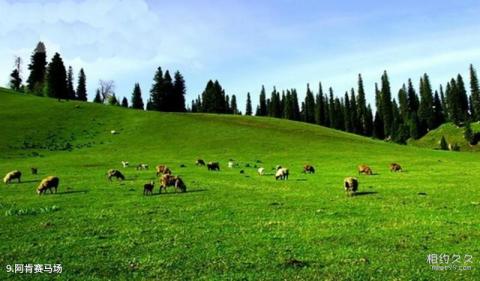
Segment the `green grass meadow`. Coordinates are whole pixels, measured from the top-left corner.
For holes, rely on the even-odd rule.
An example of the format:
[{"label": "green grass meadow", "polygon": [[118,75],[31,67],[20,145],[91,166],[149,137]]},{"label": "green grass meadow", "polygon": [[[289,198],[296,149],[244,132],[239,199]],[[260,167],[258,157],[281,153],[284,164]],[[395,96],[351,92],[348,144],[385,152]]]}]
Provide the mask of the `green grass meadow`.
[{"label": "green grass meadow", "polygon": [[[471,152],[452,152],[392,144],[309,124],[278,119],[238,116],[147,112],[95,104],[35,97],[0,90],[0,175],[16,169],[23,172],[22,184],[0,185],[0,280],[480,280],[480,227],[479,154]],[[428,254],[473,255],[473,262],[470,270],[435,271],[427,261]],[[175,193],[171,187],[166,194],[158,194],[159,184],[153,166],[164,163],[185,180],[187,193]],[[28,264],[62,264],[62,274],[15,274],[6,272],[5,265]],[[58,194],[38,196],[35,191],[40,179],[50,175],[59,176],[60,184]],[[345,176],[357,176],[360,184],[358,196],[347,196],[342,188]],[[197,158],[220,162],[221,172],[212,172],[194,165]],[[275,181],[273,167],[278,164],[290,168],[290,178],[285,181]],[[111,168],[119,169],[127,176],[125,181],[108,181],[104,173]],[[357,175],[356,166],[364,163],[371,166],[375,176]],[[155,179],[154,196],[143,196],[143,184]],[[393,174],[387,169],[390,162],[399,162],[405,171]],[[316,174],[302,174],[302,166],[308,163],[316,167]],[[150,170],[137,171],[134,166],[139,163],[149,163]],[[233,158],[240,166],[229,170],[227,161]],[[266,176],[258,176],[255,166],[266,168]],[[39,175],[31,175],[29,167],[38,167]],[[129,161],[130,167],[122,168],[121,160]]]}]

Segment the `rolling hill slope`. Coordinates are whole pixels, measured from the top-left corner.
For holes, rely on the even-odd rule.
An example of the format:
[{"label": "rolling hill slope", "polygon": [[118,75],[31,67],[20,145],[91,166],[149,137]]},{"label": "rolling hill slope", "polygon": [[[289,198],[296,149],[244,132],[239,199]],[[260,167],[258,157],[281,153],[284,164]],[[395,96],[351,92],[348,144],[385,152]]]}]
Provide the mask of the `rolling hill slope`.
[{"label": "rolling hill slope", "polygon": [[[131,280],[138,279],[187,280],[191,279],[210,280],[229,279],[260,280],[360,280],[364,279],[461,280],[480,277],[478,266],[480,232],[478,174],[480,163],[475,153],[454,153],[386,143],[314,125],[278,119],[219,115],[146,112],[96,104],[56,100],[0,91],[0,174],[17,168],[24,173],[23,182],[0,187],[0,254],[0,264],[29,263],[61,263],[64,268],[60,280]],[[187,193],[172,193],[143,197],[143,183],[156,178],[153,168],[157,164],[166,164],[187,183]],[[441,253],[473,255],[475,263],[472,270],[436,272],[426,261],[428,255]],[[349,198],[344,193],[342,183],[345,176],[357,176],[356,166],[362,163],[370,164],[375,176],[359,176],[360,194]],[[61,181],[58,194],[39,197],[34,193],[38,182],[47,175],[58,175]],[[272,168],[278,164],[291,168],[291,177],[286,181],[274,181]],[[197,158],[220,162],[221,172],[210,172],[193,164]],[[127,175],[124,182],[107,182],[104,172],[115,167]],[[387,168],[390,162],[399,162],[406,170],[401,173],[390,173]],[[316,166],[316,173],[310,176],[300,172],[305,163]],[[137,171],[133,166],[138,163],[149,163],[150,170]],[[226,165],[229,159],[235,159],[239,166],[229,170]],[[266,167],[267,176],[258,176],[255,167]],[[0,271],[0,280],[15,277],[10,273]],[[39,167],[39,175],[30,175],[29,168]],[[121,160],[130,161],[131,167],[121,168]],[[43,280],[49,276],[35,275],[27,278]]]}]

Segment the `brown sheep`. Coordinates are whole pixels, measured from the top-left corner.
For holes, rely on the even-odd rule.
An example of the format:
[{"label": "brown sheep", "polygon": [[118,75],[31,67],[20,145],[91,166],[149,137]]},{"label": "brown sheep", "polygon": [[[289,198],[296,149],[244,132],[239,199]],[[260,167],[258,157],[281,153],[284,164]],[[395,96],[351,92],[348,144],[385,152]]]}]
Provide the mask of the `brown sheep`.
[{"label": "brown sheep", "polygon": [[207,165],[208,170],[219,171],[220,171],[220,167],[218,162],[209,162]]},{"label": "brown sheep", "polygon": [[125,178],[123,174],[119,171],[115,169],[112,169],[107,172],[108,179],[111,181],[111,178],[114,177],[118,180],[125,180]]},{"label": "brown sheep", "polygon": [[395,163],[391,163],[389,166],[391,172],[400,172],[402,171],[402,167],[399,164]]},{"label": "brown sheep", "polygon": [[171,170],[165,165],[157,165],[156,168],[156,175],[159,176],[161,174],[171,174]]},{"label": "brown sheep", "polygon": [[204,160],[200,159],[199,158],[196,162],[196,165],[199,166],[205,166],[205,164]]},{"label": "brown sheep", "polygon": [[169,186],[173,186],[177,189],[175,190],[179,190],[182,192],[186,192],[186,186],[180,177],[171,175],[172,174],[164,174],[161,179],[161,183],[159,191],[160,194],[162,190],[163,189],[166,193],[166,188]]},{"label": "brown sheep", "polygon": [[289,175],[289,170],[286,168],[281,168],[278,170],[277,171],[275,175],[275,179],[278,180],[278,179],[283,180],[287,180]]},{"label": "brown sheep", "polygon": [[40,195],[47,192],[46,191],[47,189],[50,190],[51,193],[53,193],[53,188],[55,189],[55,193],[57,193],[57,189],[59,184],[59,178],[54,176],[49,176],[41,181],[41,182],[37,188],[37,194]]},{"label": "brown sheep", "polygon": [[352,177],[348,177],[344,179],[344,187],[346,192],[350,195],[358,190],[358,181],[356,178]]},{"label": "brown sheep", "polygon": [[6,174],[3,180],[5,184],[9,184],[11,180],[17,179],[19,184],[21,181],[21,177],[22,173],[18,170],[14,170]]},{"label": "brown sheep", "polygon": [[38,173],[38,169],[34,167],[31,167],[31,171],[32,175],[37,175]]},{"label": "brown sheep", "polygon": [[370,167],[366,165],[363,164],[358,166],[358,171],[359,175],[361,173],[368,175],[373,175],[373,173]]},{"label": "brown sheep", "polygon": [[305,173],[315,173],[315,170],[313,166],[307,164],[307,165],[304,166],[303,171]]},{"label": "brown sheep", "polygon": [[144,196],[150,194],[151,196],[154,188],[154,181],[150,181],[150,183],[146,183],[144,186],[144,193],[143,191]]}]

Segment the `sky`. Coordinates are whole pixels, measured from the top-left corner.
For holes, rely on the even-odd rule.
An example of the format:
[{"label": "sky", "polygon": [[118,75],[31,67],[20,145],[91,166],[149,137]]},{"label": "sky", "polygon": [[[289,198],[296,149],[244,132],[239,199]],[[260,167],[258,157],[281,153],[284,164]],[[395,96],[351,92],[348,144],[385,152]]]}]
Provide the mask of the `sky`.
[{"label": "sky", "polygon": [[262,84],[269,94],[275,85],[278,90],[296,88],[301,99],[305,95],[307,82],[315,94],[321,81],[324,89],[332,87],[336,95],[340,96],[353,87],[357,88],[357,77],[360,72],[363,76],[368,100],[374,102],[374,83],[379,81],[383,71],[387,69],[394,94],[411,77],[416,88],[421,74],[428,73],[435,89],[459,73],[467,79],[469,64],[480,67],[480,0],[372,1],[274,0],[219,0],[151,1],[147,0],[23,1],[0,0],[0,85],[7,85],[16,55],[24,59],[22,76],[26,81],[31,54],[39,40],[46,44],[48,61],[56,51],[60,53],[67,67],[71,65],[76,73],[83,67],[86,73],[89,99],[92,99],[100,79],[114,81],[117,96],[130,98],[135,82],[140,83],[144,99],[148,97],[155,71],[160,66],[173,72],[179,70],[185,77],[187,88],[187,104],[202,92],[208,80],[217,78],[228,95],[236,94],[240,109],[244,112],[246,95],[250,91],[255,107]]}]

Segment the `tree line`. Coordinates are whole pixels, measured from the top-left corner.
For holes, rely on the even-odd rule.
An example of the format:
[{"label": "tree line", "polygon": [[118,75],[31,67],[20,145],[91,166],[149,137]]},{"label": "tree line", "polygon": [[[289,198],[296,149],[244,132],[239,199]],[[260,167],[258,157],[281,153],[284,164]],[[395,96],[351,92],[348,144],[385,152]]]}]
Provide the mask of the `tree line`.
[{"label": "tree line", "polygon": [[[410,138],[417,139],[446,122],[452,122],[459,126],[469,127],[469,122],[480,121],[480,91],[476,70],[470,64],[470,95],[468,95],[463,77],[459,74],[434,91],[427,74],[420,76],[418,91],[414,86],[412,80],[408,79],[398,91],[397,95],[393,97],[387,71],[382,74],[380,82],[375,84],[375,113],[366,101],[366,95],[361,74],[358,75],[357,87],[337,97],[331,87],[325,92],[320,82],[315,95],[308,84],[304,99],[300,102],[295,88],[279,91],[274,87],[268,99],[263,85],[258,96],[259,102],[253,113],[251,94],[247,93],[245,115],[267,116],[311,123],[370,137],[389,140],[399,143],[405,143]],[[184,76],[177,70],[172,78],[169,70],[164,71],[159,66],[154,75],[149,97],[145,105],[142,96],[142,92],[139,83],[135,83],[131,96],[130,103],[124,96],[122,100],[117,99],[113,81],[100,80],[99,86],[94,97],[94,102],[155,111],[220,113],[225,114],[242,114],[237,105],[236,95],[228,95],[218,81],[209,80],[203,92],[193,100],[189,109],[185,105],[186,86]],[[26,85],[22,85],[20,59],[16,59],[15,68],[11,74],[10,86],[14,89],[39,95],[62,99],[87,100],[86,77],[84,70],[80,69],[76,89],[73,84],[73,70],[71,66],[66,69],[60,54],[55,53],[48,65],[46,59],[46,47],[40,41],[33,52],[29,66],[30,73]]]}]

